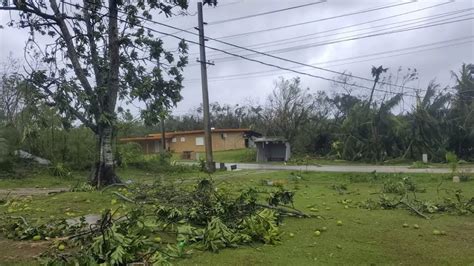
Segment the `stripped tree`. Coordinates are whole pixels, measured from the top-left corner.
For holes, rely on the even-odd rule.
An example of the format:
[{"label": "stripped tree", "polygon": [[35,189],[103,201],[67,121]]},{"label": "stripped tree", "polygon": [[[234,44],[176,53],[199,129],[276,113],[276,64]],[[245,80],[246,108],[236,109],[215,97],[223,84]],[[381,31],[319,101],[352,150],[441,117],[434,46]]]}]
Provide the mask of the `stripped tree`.
[{"label": "stripped tree", "polygon": [[67,116],[78,120],[93,131],[97,138],[97,161],[91,174],[91,182],[98,187],[121,181],[115,174],[112,140],[116,130],[117,101],[121,99],[125,101],[139,101],[146,102],[141,114],[144,119],[152,118],[181,99],[180,93],[183,79],[182,74],[183,68],[187,63],[187,47],[184,41],[179,42],[176,56],[164,49],[162,40],[158,38],[146,22],[159,15],[171,16],[175,7],[182,10],[187,8],[187,0],[172,0],[168,1],[152,0],[125,1],[119,0],[85,0],[72,4],[64,1],[50,0],[15,0],[0,2],[0,11],[18,11],[18,17],[13,16],[8,26],[27,30],[29,37],[25,52],[33,58],[37,58],[35,66],[27,70],[29,83],[39,99],[57,108]]}]

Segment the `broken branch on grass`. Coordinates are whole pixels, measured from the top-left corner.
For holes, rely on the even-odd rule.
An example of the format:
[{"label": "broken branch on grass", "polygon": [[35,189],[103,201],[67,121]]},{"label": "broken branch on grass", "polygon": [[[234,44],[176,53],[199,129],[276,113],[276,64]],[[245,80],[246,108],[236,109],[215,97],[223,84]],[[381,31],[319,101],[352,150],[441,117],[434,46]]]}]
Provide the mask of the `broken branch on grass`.
[{"label": "broken branch on grass", "polygon": [[24,217],[20,216],[10,216],[10,218],[15,219],[21,219],[26,226],[29,227],[30,227],[30,226]]},{"label": "broken branch on grass", "polygon": [[285,206],[281,205],[281,207],[277,207],[264,204],[258,204],[257,202],[256,206],[275,210],[281,213],[282,214],[286,214],[295,215],[299,217],[309,218],[312,216],[307,214],[306,214],[296,209],[289,206]]},{"label": "broken branch on grass", "polygon": [[136,203],[135,201],[119,193],[114,191],[113,194],[128,202],[132,203]]},{"label": "broken branch on grass", "polygon": [[126,184],[122,183],[115,183],[110,185],[109,185],[105,187],[101,190],[101,194],[102,193],[110,188],[114,187],[119,186],[127,188],[129,187]]},{"label": "broken branch on grass", "polygon": [[415,208],[406,202],[404,201],[400,201],[400,203],[406,206],[420,216],[426,219],[430,219],[429,217],[425,215]]}]

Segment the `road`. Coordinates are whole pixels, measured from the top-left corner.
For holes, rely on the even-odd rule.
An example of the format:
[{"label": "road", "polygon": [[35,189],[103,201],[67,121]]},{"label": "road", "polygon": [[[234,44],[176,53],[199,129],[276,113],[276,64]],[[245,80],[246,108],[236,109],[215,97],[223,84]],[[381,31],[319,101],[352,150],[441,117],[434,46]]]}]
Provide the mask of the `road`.
[{"label": "road", "polygon": [[[254,170],[279,170],[302,171],[329,172],[350,172],[369,173],[375,171],[379,173],[437,173],[435,174],[444,173],[449,173],[452,171],[448,168],[410,168],[410,166],[399,166],[371,165],[324,165],[320,166],[314,165],[290,165],[268,164],[239,163],[225,163],[225,165],[229,170],[231,165],[236,165],[237,169]],[[474,172],[474,168],[460,168],[470,172]]]}]

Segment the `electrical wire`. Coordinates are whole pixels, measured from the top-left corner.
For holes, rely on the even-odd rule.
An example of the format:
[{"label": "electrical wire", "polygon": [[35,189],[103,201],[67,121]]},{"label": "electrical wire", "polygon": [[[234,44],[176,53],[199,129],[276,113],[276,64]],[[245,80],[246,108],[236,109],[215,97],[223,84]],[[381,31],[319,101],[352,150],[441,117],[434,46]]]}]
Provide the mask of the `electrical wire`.
[{"label": "electrical wire", "polygon": [[[247,32],[233,35],[225,36],[218,37],[217,39],[231,38],[249,35],[252,34],[259,33],[281,29],[291,27],[308,24],[323,21],[335,19],[348,16],[366,13],[393,7],[399,6],[416,2],[416,0],[412,0],[409,2],[386,5],[373,8],[369,9],[361,10],[355,12],[343,14],[316,20],[308,21],[300,23],[289,25],[283,26],[276,28],[257,31],[251,32]],[[178,34],[182,32],[188,33],[190,32],[188,31],[193,29],[193,27],[185,29],[180,29],[174,32],[170,33],[171,34]]]},{"label": "electrical wire", "polygon": [[[341,32],[314,37],[306,38],[312,36],[319,35],[323,33],[339,31],[341,29],[357,26],[365,23],[361,23],[334,29],[308,34],[298,36],[290,38],[286,38],[272,41],[263,42],[255,44],[247,45],[246,48],[264,48],[273,46],[277,46],[285,44],[296,43],[326,37],[343,34],[376,28],[388,26],[395,24],[398,24],[416,20],[422,20],[417,22],[411,23],[412,24],[416,24],[425,21],[444,17],[462,13],[474,10],[474,8],[461,9],[463,10],[447,12],[425,17],[420,18],[416,18],[402,21],[379,25],[373,26],[367,28],[357,29],[349,31]],[[407,24],[398,26],[399,27],[410,25],[411,24]],[[218,54],[210,54],[207,56],[214,56]],[[239,49],[235,48],[230,51],[236,51]],[[200,53],[193,53],[189,56],[195,55]]]},{"label": "electrical wire", "polygon": [[286,11],[300,8],[310,6],[327,2],[327,0],[323,0],[321,1],[313,2],[285,8],[255,14],[239,17],[221,20],[210,22],[206,25],[211,26],[216,25],[224,23],[253,18],[266,15],[278,13]]},{"label": "electrical wire", "polygon": [[239,37],[246,36],[253,34],[266,32],[295,27],[298,26],[312,24],[318,22],[326,21],[340,18],[349,16],[362,14],[371,12],[399,6],[415,3],[417,0],[411,0],[413,1],[386,5],[379,7],[371,8],[343,14],[324,18],[308,21],[292,24],[277,27],[266,29],[247,32],[236,34],[217,37],[216,39],[222,39]]},{"label": "electrical wire", "polygon": [[[427,28],[465,21],[474,19],[474,17],[467,17],[469,18],[451,20],[455,18],[451,18],[418,26],[389,31],[379,30],[369,33],[360,34],[354,35],[332,40],[314,43],[298,45],[279,49],[264,51],[260,51],[252,49],[246,48],[239,48],[243,50],[252,51],[252,53],[243,54],[244,56],[249,57],[253,56],[254,57],[271,55],[290,52],[328,45],[332,44],[369,38],[391,34],[405,32],[414,30]],[[224,62],[230,60],[234,60],[234,57],[220,57],[211,59],[212,61],[217,62]],[[474,15],[473,13],[471,13],[456,17],[459,18],[465,16],[470,16]],[[211,38],[208,39],[212,40]]]},{"label": "electrical wire", "polygon": [[[302,75],[309,76],[315,78],[355,87],[387,93],[394,94],[401,94],[399,93],[385,90],[363,86],[364,85],[345,83],[345,82],[321,76],[299,71],[262,61],[250,58],[223,50],[221,49],[209,46],[206,46],[206,48],[213,50],[222,52],[226,54],[234,56],[253,62],[272,67],[296,73]],[[187,40],[179,36],[172,34],[164,32],[145,26],[140,26],[154,33],[164,34],[179,40],[184,40],[188,42],[193,44],[200,45],[199,43],[195,41]],[[123,23],[128,23],[128,21],[118,17],[115,18]],[[86,10],[88,9],[80,5],[76,4],[71,4]],[[416,95],[411,94],[403,93],[405,96],[416,97]],[[100,14],[102,15],[110,17],[109,15],[105,14]],[[394,84],[390,84],[384,83],[388,85],[392,85],[397,86]],[[383,84],[381,81],[379,84]],[[397,85],[401,88],[402,86]],[[68,2],[64,4],[69,4]],[[298,62],[297,62],[299,64],[303,64]]]},{"label": "electrical wire", "polygon": [[[242,77],[251,78],[270,76],[287,73],[287,71],[273,70],[268,70],[266,71],[250,72],[228,75],[209,77],[209,81],[225,81],[230,80],[241,79]],[[465,41],[457,43],[436,47],[398,54],[387,56],[377,57],[369,59],[331,65],[332,66],[339,66],[357,63],[372,61],[376,59],[392,58],[394,57],[412,54],[434,50],[438,49],[451,47],[463,45],[468,44],[472,44],[474,41]],[[306,71],[310,70],[304,67],[300,66],[293,66],[292,69],[302,69],[302,71]],[[186,79],[185,82],[195,82],[201,79],[193,78],[195,79]],[[352,57],[352,58],[333,60],[338,61],[350,60],[354,58],[360,58],[361,56],[357,57]],[[333,61],[322,62],[316,63],[316,65],[322,64],[326,64]],[[385,52],[378,53],[376,54],[381,54],[390,53],[390,50]],[[374,56],[372,55],[365,55],[368,56]],[[424,91],[422,90],[417,90],[418,91]],[[270,74],[263,74],[268,73]]]},{"label": "electrical wire", "polygon": [[[335,74],[348,76],[348,74],[341,72],[331,70],[307,64],[277,56],[244,47],[223,41],[207,36],[204,37],[208,39],[212,40],[234,47],[240,48],[244,50],[250,51],[253,53],[264,55],[272,58],[304,66],[306,66],[323,71],[329,72]],[[160,25],[168,27],[173,29],[177,29],[182,30],[182,29],[169,25],[146,18],[138,17],[138,18]],[[227,51],[224,53],[234,56],[247,60],[249,59],[249,56],[245,55],[244,56],[233,53],[230,53]],[[356,76],[351,76],[351,77],[366,81],[372,82],[372,80],[367,78]],[[392,84],[385,82],[380,82],[380,84],[394,86],[399,87],[403,87],[396,84]],[[180,38],[180,37],[170,33],[165,33],[167,35]],[[200,35],[194,32],[186,31],[187,32],[197,36]],[[418,91],[415,88],[405,87],[411,90]],[[219,51],[223,52],[224,50],[220,49],[214,51]],[[207,44],[206,47],[210,47]]]}]

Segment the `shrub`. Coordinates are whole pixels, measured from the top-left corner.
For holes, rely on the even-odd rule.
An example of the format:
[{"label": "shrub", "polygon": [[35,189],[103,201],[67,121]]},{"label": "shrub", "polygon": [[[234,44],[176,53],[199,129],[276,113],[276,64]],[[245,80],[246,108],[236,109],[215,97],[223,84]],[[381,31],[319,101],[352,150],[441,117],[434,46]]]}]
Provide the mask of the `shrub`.
[{"label": "shrub", "polygon": [[159,154],[155,155],[149,155],[137,157],[141,159],[134,160],[128,163],[128,167],[132,167],[134,168],[152,172],[165,173],[179,173],[192,171],[197,170],[195,166],[176,164],[170,162],[171,154],[167,153],[163,155]]},{"label": "shrub", "polygon": [[129,164],[133,164],[144,160],[143,151],[141,146],[140,144],[131,142],[132,143],[127,143],[119,145],[118,144],[117,151],[118,151],[117,160],[119,165],[126,168]]},{"label": "shrub", "polygon": [[55,163],[53,166],[49,167],[50,173],[54,176],[63,178],[68,177],[72,175],[71,170],[67,166],[62,163],[58,162],[60,163]]},{"label": "shrub", "polygon": [[452,152],[447,152],[445,156],[446,160],[449,165],[453,175],[457,172],[458,163],[458,159],[456,154]]},{"label": "shrub", "polygon": [[9,131],[0,129],[0,175],[3,171],[3,173],[10,173],[14,171],[14,158],[12,153],[13,149],[12,144],[11,146],[12,141],[8,136],[8,132]]},{"label": "shrub", "polygon": [[242,159],[242,162],[254,162],[256,161],[257,153],[256,149],[247,149],[246,148],[245,153]]}]

